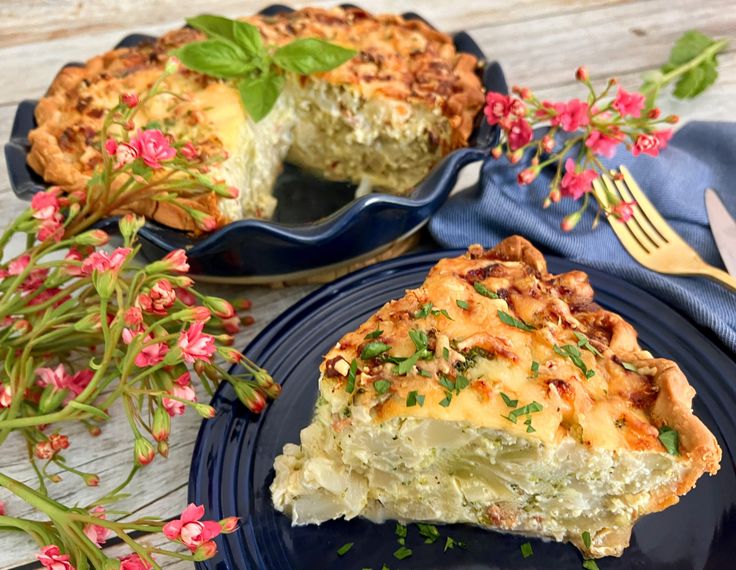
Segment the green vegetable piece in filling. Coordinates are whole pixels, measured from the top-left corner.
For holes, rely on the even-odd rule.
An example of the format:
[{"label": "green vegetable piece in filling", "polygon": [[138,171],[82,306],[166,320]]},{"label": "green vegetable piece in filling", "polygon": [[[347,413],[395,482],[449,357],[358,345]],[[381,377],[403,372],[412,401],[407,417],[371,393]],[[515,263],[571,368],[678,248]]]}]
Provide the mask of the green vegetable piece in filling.
[{"label": "green vegetable piece in filling", "polygon": [[674,429],[668,426],[661,426],[659,429],[659,433],[658,438],[669,454],[674,455],[679,455],[679,433]]},{"label": "green vegetable piece in filling", "polygon": [[364,360],[369,360],[385,352],[391,348],[390,346],[384,343],[375,341],[367,344],[363,349],[361,353],[360,358]]},{"label": "green vegetable piece in filling", "polygon": [[499,318],[503,323],[517,328],[526,332],[531,332],[535,330],[535,328],[514,317],[508,313],[499,309],[497,312]]}]

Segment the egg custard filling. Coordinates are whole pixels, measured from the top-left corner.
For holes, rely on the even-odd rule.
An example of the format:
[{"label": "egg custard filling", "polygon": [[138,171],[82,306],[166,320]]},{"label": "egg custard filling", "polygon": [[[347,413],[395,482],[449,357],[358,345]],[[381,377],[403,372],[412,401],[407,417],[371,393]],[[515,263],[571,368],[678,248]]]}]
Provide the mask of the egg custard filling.
[{"label": "egg custard filling", "polygon": [[624,319],[597,306],[585,273],[548,274],[543,256],[522,238],[511,237],[489,251],[473,245],[465,256],[439,261],[422,286],[387,304],[357,330],[344,336],[324,358],[319,381],[319,393],[314,419],[301,433],[300,444],[288,444],[274,462],[275,476],[271,489],[274,506],[300,525],[360,516],[379,523],[390,518],[404,522],[467,523],[490,529],[571,542],[588,557],[619,556],[629,543],[632,526],[640,516],[667,508],[692,488],[701,475],[718,471],[721,452],[712,433],[690,411],[694,391],[674,362],[655,358],[639,347],[634,329]]}]

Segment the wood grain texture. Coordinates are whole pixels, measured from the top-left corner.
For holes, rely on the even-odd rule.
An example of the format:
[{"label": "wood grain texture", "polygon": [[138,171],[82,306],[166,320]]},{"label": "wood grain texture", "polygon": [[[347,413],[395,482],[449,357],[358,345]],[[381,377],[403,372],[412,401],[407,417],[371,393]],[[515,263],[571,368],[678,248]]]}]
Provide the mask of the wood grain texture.
[{"label": "wood grain texture", "polygon": [[[664,63],[674,40],[685,30],[696,28],[720,37],[735,35],[736,15],[729,0],[688,1],[538,0],[465,0],[439,0],[420,4],[415,1],[373,0],[358,3],[373,11],[417,11],[444,30],[468,29],[490,57],[501,61],[510,83],[532,86],[540,97],[553,99],[580,96],[579,86],[572,77],[579,64],[585,64],[596,82],[615,74],[627,88],[638,87],[641,72]],[[83,60],[109,48],[130,32],[160,33],[180,25],[185,17],[205,11],[233,16],[250,13],[273,2],[246,0],[218,0],[206,3],[184,0],[4,0],[0,2],[0,59],[3,63],[0,97],[0,140],[7,140],[18,100],[40,96],[64,62]],[[169,459],[158,459],[141,473],[132,487],[135,491],[123,504],[137,513],[171,517],[185,506],[189,462],[200,419],[190,412],[174,421]],[[70,476],[52,488],[54,497],[85,504],[127,474],[132,454],[125,418],[119,410],[112,410],[113,419],[100,436],[91,442],[85,431],[72,427],[67,431],[73,443],[66,455],[71,465],[102,476],[100,489],[85,488]],[[736,45],[721,57],[721,76],[714,87],[693,103],[664,98],[663,110],[681,115],[684,120],[736,120]],[[207,291],[224,297],[251,297],[256,324],[239,335],[235,344],[242,347],[275,316],[315,287],[303,286],[280,289],[204,286]],[[35,546],[20,535],[1,535],[0,570],[32,561]],[[25,450],[19,441],[12,441],[0,455],[0,469],[25,481],[34,481],[25,464]],[[26,205],[11,195],[4,160],[0,166],[0,224],[9,221]],[[23,504],[11,501],[1,488],[0,500],[6,500],[10,514],[31,515]],[[164,566],[181,570],[192,565],[173,561]],[[295,0],[292,6],[332,4]],[[109,551],[116,556],[125,554],[125,547],[115,546]],[[142,538],[158,545],[166,542],[159,536]]]}]

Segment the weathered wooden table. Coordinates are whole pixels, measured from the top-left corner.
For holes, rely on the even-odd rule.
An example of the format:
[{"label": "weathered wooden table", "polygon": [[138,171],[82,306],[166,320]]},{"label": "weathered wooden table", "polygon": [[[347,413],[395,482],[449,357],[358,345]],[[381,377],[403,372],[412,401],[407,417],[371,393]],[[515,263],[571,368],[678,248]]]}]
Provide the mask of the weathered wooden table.
[{"label": "weathered wooden table", "polygon": [[[578,95],[573,70],[585,63],[594,81],[616,75],[626,87],[637,87],[642,72],[663,64],[674,41],[685,31],[694,28],[717,37],[736,37],[736,12],[732,0],[463,0],[435,0],[427,3],[408,0],[373,0],[361,3],[367,10],[388,12],[417,11],[442,30],[468,30],[489,57],[501,61],[509,82],[531,87],[542,97],[553,99]],[[22,100],[40,97],[63,62],[84,60],[111,47],[126,34],[136,31],[155,35],[183,24],[183,18],[203,12],[233,16],[251,13],[269,4],[268,0],[213,0],[205,3],[187,0],[0,0],[0,140],[7,140],[17,104]],[[189,462],[200,419],[191,412],[174,421],[169,460],[157,459],[139,475],[124,506],[136,513],[168,517],[180,512],[185,504]],[[94,440],[81,430],[71,432],[72,447],[67,455],[71,463],[84,471],[99,473],[102,489],[109,488],[126,473],[133,454],[123,414],[114,414],[112,423]],[[677,113],[687,120],[736,120],[736,42],[720,58],[721,75],[715,87],[694,102],[665,101],[665,111]],[[280,288],[206,286],[217,295],[252,298],[255,323],[238,336],[238,345],[243,346],[273,318],[315,286]],[[32,562],[37,547],[22,535],[0,534],[0,569],[15,568]],[[2,447],[0,469],[25,482],[35,479],[26,467],[25,450],[11,443]],[[3,161],[0,165],[0,223],[6,223],[26,206],[11,193]],[[53,494],[66,503],[85,502],[100,490],[83,488],[69,477],[54,487]],[[9,512],[23,516],[31,515],[24,505],[11,501],[0,488],[0,500],[6,500]],[[329,5],[335,2],[288,1],[292,6]],[[167,568],[188,568],[189,563],[168,563]],[[162,541],[159,536],[141,540]]]}]

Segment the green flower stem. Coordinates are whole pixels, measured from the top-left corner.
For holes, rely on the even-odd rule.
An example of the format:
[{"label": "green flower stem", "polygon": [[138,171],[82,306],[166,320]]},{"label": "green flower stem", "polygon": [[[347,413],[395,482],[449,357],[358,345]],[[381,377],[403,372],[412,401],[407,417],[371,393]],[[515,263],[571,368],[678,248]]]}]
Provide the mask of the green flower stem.
[{"label": "green flower stem", "polygon": [[55,543],[55,539],[50,531],[49,524],[45,522],[37,521],[16,517],[0,515],[0,530],[4,531],[11,530],[16,530],[24,532],[30,535],[36,542],[39,546],[43,546]]}]

